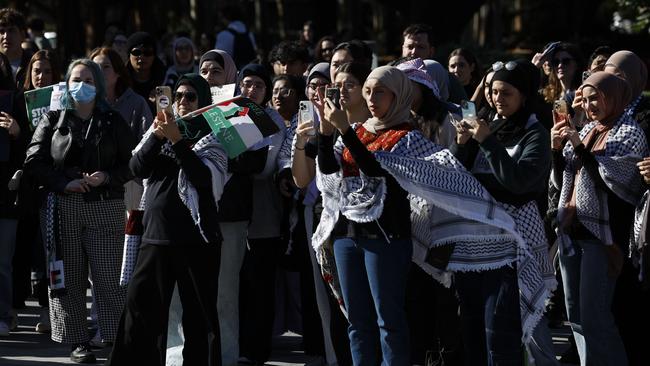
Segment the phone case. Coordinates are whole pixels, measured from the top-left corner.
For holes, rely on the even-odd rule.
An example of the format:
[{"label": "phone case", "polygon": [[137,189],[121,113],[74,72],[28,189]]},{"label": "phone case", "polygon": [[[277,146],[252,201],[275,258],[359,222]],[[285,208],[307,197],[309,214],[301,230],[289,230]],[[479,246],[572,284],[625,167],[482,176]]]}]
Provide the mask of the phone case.
[{"label": "phone case", "polygon": [[[301,123],[307,121],[311,120],[312,121],[312,125],[313,127],[314,115],[313,104],[309,101],[300,101],[299,107],[299,111],[300,115],[299,114],[300,121]],[[310,136],[314,136],[315,134],[315,130],[314,132],[309,134]]]},{"label": "phone case", "polygon": [[469,119],[474,120],[477,118],[476,113],[476,108],[474,103],[470,101],[462,101],[461,104],[462,115],[464,119]]},{"label": "phone case", "polygon": [[339,103],[340,97],[340,92],[338,88],[327,88],[326,91],[326,97],[330,99],[334,104],[336,107],[340,109],[340,101]]},{"label": "phone case", "polygon": [[172,105],[171,88],[167,86],[159,86],[155,88],[156,102],[156,111],[159,112],[166,110],[172,114]]}]

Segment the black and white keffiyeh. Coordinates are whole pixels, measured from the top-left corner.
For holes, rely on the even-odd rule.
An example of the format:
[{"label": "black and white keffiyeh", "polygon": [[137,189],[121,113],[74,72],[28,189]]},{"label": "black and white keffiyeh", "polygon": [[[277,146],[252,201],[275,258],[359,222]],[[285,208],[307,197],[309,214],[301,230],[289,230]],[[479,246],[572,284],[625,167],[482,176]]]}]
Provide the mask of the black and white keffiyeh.
[{"label": "black and white keffiyeh", "polygon": [[[230,177],[228,170],[228,157],[218,139],[213,133],[208,133],[191,148],[209,169],[211,173],[212,193],[217,208],[224,187]],[[196,189],[187,178],[185,173],[181,167],[179,173],[177,189],[181,200],[189,210],[195,224],[198,228],[204,240],[208,243],[208,239],[201,221],[199,206],[199,196]],[[120,279],[120,285],[125,286],[130,279],[135,267],[138,252],[141,241],[141,235],[134,235],[126,234]],[[169,141],[161,147],[160,153],[175,160],[176,156]],[[140,204],[139,210],[146,211],[146,196],[148,188],[147,179],[143,179],[144,188]],[[133,151],[133,155],[139,151],[153,132],[153,124]]]},{"label": "black and white keffiyeh", "polygon": [[[636,206],[643,192],[643,182],[636,163],[648,154],[648,146],[644,133],[628,114],[623,113],[608,134],[604,154],[595,156],[598,163],[598,169],[600,176],[609,189],[620,198],[631,205]],[[567,163],[562,176],[562,183],[553,181],[556,188],[561,189],[557,219],[560,223],[568,216],[567,206],[576,182],[575,192],[577,218],[582,225],[605,245],[613,245],[613,240],[610,226],[607,193],[597,188],[595,184],[586,172],[581,173],[575,180],[577,159],[571,144],[567,144],[563,151],[564,158]],[[557,228],[560,247],[563,254],[570,255],[575,254],[575,249],[568,235]],[[591,122],[580,131],[580,138],[583,139],[595,127],[597,122]]]},{"label": "black and white keffiyeh", "polygon": [[[217,207],[225,184],[230,177],[228,170],[228,158],[226,153],[218,139],[213,133],[209,133],[193,145],[192,149],[201,160],[209,169],[211,173],[212,185],[212,192],[215,204]],[[178,192],[182,202],[186,205],[190,212],[195,223],[198,227],[204,240],[208,241],[201,223],[198,201],[198,193],[195,188],[188,179],[183,169],[180,169],[178,180]],[[168,140],[161,148],[160,154],[165,155],[173,159],[177,158],[171,144]],[[146,132],[141,141],[136,147],[133,152],[134,154],[139,151],[144,143],[153,132],[153,124],[150,129]],[[142,209],[146,208],[146,202],[141,202]],[[145,193],[147,186],[146,180],[143,181]]]},{"label": "black and white keffiyeh", "polygon": [[[547,244],[541,220],[533,203],[517,208],[498,203],[471,173],[447,150],[431,142],[417,131],[412,131],[400,140],[391,151],[374,152],[374,156],[386,171],[390,173],[410,195],[413,250],[413,261],[442,283],[449,285],[451,272],[462,271],[482,271],[517,264],[523,337],[527,343],[544,310],[544,303],[555,286],[553,271],[546,248]],[[340,213],[354,222],[370,222],[378,219],[382,213],[386,186],[384,179],[364,176],[342,178],[342,172],[326,175],[317,171],[317,182],[323,196],[323,211],[320,223],[313,236],[312,242],[320,264],[332,265],[333,261],[326,257],[330,252],[325,245]],[[426,261],[432,248],[455,244],[447,269],[443,271],[434,267]],[[343,146],[340,138],[335,145],[335,156],[340,157]],[[336,272],[326,272],[326,276]]]}]

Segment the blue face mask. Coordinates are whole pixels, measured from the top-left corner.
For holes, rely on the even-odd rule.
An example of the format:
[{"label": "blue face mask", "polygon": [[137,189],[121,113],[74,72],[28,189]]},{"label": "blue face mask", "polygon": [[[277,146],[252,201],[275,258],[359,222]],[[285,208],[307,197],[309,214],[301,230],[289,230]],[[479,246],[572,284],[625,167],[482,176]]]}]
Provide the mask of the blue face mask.
[{"label": "blue face mask", "polygon": [[72,97],[76,102],[81,103],[87,103],[92,102],[95,98],[96,94],[96,90],[95,86],[87,83],[81,82],[69,82],[69,92]]}]

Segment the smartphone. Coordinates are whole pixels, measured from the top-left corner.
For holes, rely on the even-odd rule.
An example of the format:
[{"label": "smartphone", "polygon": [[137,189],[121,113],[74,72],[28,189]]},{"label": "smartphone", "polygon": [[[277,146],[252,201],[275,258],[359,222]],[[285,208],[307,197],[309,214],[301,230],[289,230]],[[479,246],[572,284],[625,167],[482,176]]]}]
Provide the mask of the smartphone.
[{"label": "smartphone", "polygon": [[554,102],[553,107],[553,120],[554,124],[561,123],[567,121],[571,124],[569,113],[568,104],[565,99],[559,99]]},{"label": "smartphone", "polygon": [[560,41],[556,41],[551,43],[543,50],[541,60],[545,60],[552,55],[552,54],[555,50],[561,43]]},{"label": "smartphone", "polygon": [[334,103],[335,107],[340,109],[340,91],[339,89],[334,87],[335,88],[326,88],[326,97],[330,99]]},{"label": "smartphone", "polygon": [[[299,106],[299,122],[302,123],[307,121],[311,121],[311,126],[314,127],[314,109],[313,104],[309,101],[300,101]],[[308,136],[316,136],[315,128]]]},{"label": "smartphone", "polygon": [[171,114],[173,114],[172,109],[172,103],[171,88],[168,86],[158,86],[155,88],[156,108],[157,113],[167,110]]},{"label": "smartphone", "polygon": [[[462,101],[461,102],[461,108],[464,124],[474,124],[477,119],[475,102],[464,100]],[[474,126],[470,126],[468,127],[472,127]]]}]

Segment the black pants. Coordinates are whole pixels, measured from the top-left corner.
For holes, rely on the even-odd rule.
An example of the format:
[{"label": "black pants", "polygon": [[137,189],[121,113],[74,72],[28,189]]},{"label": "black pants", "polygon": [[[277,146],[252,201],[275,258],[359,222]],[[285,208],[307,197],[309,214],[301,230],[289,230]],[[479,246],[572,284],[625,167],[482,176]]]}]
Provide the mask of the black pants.
[{"label": "black pants", "polygon": [[183,310],[182,322],[185,338],[183,353],[184,365],[200,366],[205,365],[221,365],[219,329],[216,303],[220,257],[220,245],[209,244],[202,244],[194,246],[165,246],[141,245],[135,270],[128,287],[126,304],[121,318],[118,332],[111,355],[106,365],[123,366],[164,366],[166,358],[166,339],[169,307],[175,283],[177,282]]},{"label": "black pants", "polygon": [[623,266],[622,271],[617,280],[616,288],[613,300],[612,309],[620,335],[623,341],[627,354],[629,365],[634,366],[647,365],[650,354],[650,338],[645,335],[650,326],[650,290],[644,289],[638,279],[638,269],[634,267],[630,259],[626,259]]},{"label": "black pants", "polygon": [[411,347],[411,360],[413,364],[426,364],[427,357],[445,365],[462,365],[463,350],[460,326],[459,305],[454,288],[447,288],[442,285],[418,266],[411,265],[409,275],[406,296],[406,307],[410,333]]}]

